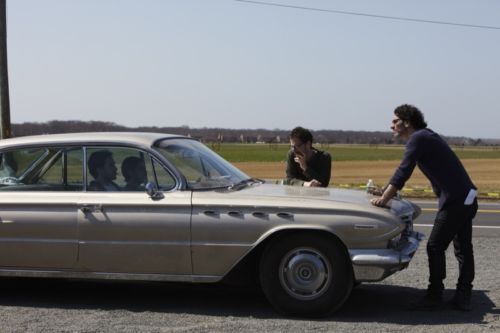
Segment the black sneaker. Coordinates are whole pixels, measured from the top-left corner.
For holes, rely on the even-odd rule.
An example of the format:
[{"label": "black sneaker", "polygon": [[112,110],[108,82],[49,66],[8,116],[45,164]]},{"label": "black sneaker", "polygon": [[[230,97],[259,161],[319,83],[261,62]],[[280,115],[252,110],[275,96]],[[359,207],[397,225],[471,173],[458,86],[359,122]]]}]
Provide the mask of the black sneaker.
[{"label": "black sneaker", "polygon": [[410,303],[410,310],[419,311],[433,311],[441,309],[443,304],[442,299],[442,295],[434,295],[427,293],[425,296],[418,300],[414,302]]},{"label": "black sneaker", "polygon": [[451,302],[453,308],[457,310],[464,311],[470,311],[472,310],[471,301],[471,290],[467,290],[457,289],[453,298]]}]

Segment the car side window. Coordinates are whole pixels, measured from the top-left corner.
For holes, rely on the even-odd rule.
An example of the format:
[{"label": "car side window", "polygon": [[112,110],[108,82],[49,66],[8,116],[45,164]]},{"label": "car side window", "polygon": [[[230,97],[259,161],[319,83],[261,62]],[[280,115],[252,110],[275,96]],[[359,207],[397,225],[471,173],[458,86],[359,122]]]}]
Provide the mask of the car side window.
[{"label": "car side window", "polygon": [[153,159],[153,165],[156,177],[156,181],[158,186],[158,189],[162,191],[168,191],[173,189],[176,185],[175,179],[172,176],[156,159]]},{"label": "car side window", "polygon": [[83,187],[83,182],[84,160],[82,147],[77,149],[69,150],[67,153],[66,161],[67,179],[67,185],[77,187],[81,190]]},{"label": "car side window", "polygon": [[[37,183],[44,184],[53,185],[55,189],[59,188],[60,190],[71,191],[81,191],[83,187],[83,170],[82,166],[83,160],[83,154],[81,148],[62,149],[53,159],[52,165],[41,174]],[[58,188],[57,185],[61,185]]]},{"label": "car side window", "polygon": [[83,186],[82,168],[83,154],[81,148],[49,147],[44,148],[28,148],[4,152],[1,155],[0,172],[0,190],[19,191],[81,191]]},{"label": "car side window", "polygon": [[0,155],[0,183],[5,183],[5,178],[10,178],[6,183],[14,182],[18,182],[27,171],[39,158],[47,152],[47,149],[41,148],[37,148],[33,149],[22,149],[2,152]]},{"label": "car side window", "polygon": [[123,191],[128,192],[145,191],[145,185],[149,182],[153,182],[160,184],[159,189],[170,189],[176,186],[174,179],[163,167],[154,165],[152,159],[148,153],[139,149],[119,147],[86,147],[87,163],[87,191]]}]

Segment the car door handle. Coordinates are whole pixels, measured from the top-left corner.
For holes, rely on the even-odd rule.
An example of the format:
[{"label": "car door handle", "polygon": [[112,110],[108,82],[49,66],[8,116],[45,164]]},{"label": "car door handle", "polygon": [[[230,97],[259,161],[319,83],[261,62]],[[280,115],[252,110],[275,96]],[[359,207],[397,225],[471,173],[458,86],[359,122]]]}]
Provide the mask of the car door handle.
[{"label": "car door handle", "polygon": [[80,210],[84,213],[98,212],[102,212],[102,205],[98,204],[81,204],[79,207]]}]

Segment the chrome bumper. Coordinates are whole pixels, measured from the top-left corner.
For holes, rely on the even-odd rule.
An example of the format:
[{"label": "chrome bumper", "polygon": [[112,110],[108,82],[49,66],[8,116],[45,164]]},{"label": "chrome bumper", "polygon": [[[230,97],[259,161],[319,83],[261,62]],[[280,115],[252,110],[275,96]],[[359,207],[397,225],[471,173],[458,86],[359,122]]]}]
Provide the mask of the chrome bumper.
[{"label": "chrome bumper", "polygon": [[424,234],[413,231],[407,235],[404,243],[395,248],[381,249],[358,249],[348,250],[353,264],[353,270],[356,282],[372,282],[379,281],[407,267],[424,236]]}]

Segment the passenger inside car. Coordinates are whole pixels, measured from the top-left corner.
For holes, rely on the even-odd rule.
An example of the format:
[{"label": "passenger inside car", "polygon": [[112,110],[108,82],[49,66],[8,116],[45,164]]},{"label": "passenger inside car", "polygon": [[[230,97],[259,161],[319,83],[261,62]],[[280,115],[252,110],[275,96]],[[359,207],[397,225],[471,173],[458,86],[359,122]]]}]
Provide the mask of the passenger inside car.
[{"label": "passenger inside car", "polygon": [[147,176],[145,164],[142,158],[133,156],[129,156],[123,160],[121,168],[122,174],[124,177],[126,184],[123,190],[130,191],[141,191],[145,190],[145,185],[147,181]]},{"label": "passenger inside car", "polygon": [[111,152],[107,150],[100,150],[92,153],[88,161],[88,166],[89,172],[94,178],[94,180],[90,182],[87,188],[90,191],[120,191],[121,189],[117,184],[112,181],[116,179],[117,174],[117,170],[113,156]]},{"label": "passenger inside car", "polygon": [[0,154],[0,177],[15,177],[16,175],[17,168],[17,164],[11,152],[7,152],[3,154]]}]

